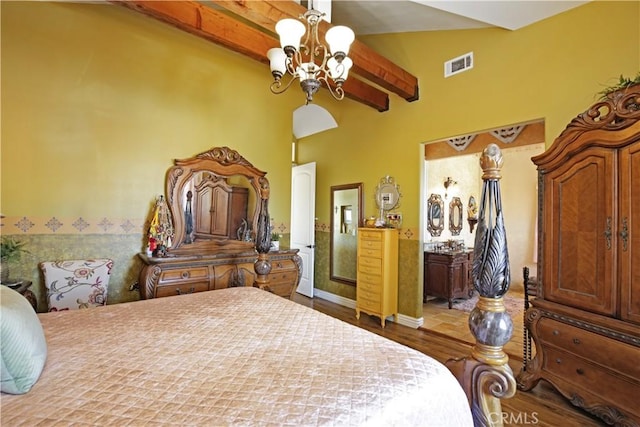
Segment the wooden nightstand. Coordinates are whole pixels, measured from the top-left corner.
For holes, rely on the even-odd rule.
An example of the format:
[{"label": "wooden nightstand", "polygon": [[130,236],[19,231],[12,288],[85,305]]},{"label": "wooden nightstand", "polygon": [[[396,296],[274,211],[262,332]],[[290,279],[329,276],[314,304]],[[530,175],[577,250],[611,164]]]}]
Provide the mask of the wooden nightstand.
[{"label": "wooden nightstand", "polygon": [[32,281],[20,279],[14,279],[9,282],[1,285],[7,286],[23,295],[30,303],[37,313],[37,299],[34,293],[29,289],[32,285]]}]

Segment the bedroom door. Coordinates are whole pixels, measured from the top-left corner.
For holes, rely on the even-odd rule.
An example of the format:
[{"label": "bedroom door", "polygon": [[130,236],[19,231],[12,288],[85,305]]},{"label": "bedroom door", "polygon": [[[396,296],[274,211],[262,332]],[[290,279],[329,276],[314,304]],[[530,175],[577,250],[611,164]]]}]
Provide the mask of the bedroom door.
[{"label": "bedroom door", "polygon": [[315,228],[315,196],[316,162],[292,167],[291,232],[290,245],[291,249],[300,249],[298,254],[302,259],[302,273],[297,292],[313,299],[314,279]]}]

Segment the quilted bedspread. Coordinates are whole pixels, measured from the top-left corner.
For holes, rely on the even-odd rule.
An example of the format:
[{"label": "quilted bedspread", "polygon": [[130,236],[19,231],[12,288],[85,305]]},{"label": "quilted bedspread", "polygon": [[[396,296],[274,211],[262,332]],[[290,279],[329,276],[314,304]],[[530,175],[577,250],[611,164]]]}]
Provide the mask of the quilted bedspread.
[{"label": "quilted bedspread", "polygon": [[40,379],[26,395],[1,395],[1,422],[3,427],[18,425],[183,426],[193,425],[210,426],[459,426],[472,425],[471,414],[466,396],[457,381],[444,365],[417,351],[259,289],[234,288],[71,311],[40,314],[48,347],[47,361]]}]

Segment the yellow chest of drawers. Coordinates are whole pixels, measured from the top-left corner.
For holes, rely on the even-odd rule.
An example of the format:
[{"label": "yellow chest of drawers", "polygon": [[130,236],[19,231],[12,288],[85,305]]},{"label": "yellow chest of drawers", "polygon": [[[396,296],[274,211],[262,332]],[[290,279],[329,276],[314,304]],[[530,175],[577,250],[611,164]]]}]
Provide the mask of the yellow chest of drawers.
[{"label": "yellow chest of drawers", "polygon": [[398,293],[398,230],[391,229],[358,228],[357,263],[356,317],[359,318],[361,312],[380,317],[382,327],[384,327],[387,316],[393,315],[396,322],[398,311],[397,307]]}]

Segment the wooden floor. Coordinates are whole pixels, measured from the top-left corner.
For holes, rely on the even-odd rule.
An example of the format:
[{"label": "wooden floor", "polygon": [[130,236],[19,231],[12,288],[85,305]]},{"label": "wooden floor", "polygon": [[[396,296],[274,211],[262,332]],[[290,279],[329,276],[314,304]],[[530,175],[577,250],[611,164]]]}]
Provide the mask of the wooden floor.
[{"label": "wooden floor", "polygon": [[[474,343],[474,339],[467,324],[468,318],[468,313],[453,309],[449,309],[447,300],[443,299],[435,299],[423,304],[423,311],[424,323],[422,328],[439,333],[444,335],[470,344]],[[508,293],[510,297],[518,299],[520,302],[518,312],[514,311],[511,316],[513,324],[513,332],[511,340],[504,347],[504,351],[512,358],[523,361],[523,341],[524,321],[523,317],[524,307],[524,296],[522,291],[514,290],[510,290]]]},{"label": "wooden floor", "polygon": [[[420,351],[443,363],[450,358],[464,357],[470,354],[471,346],[462,339],[447,336],[438,331],[411,328],[388,321],[383,329],[378,318],[362,314],[360,319],[356,319],[355,310],[319,298],[311,299],[296,293],[294,301],[339,319]],[[605,425],[587,413],[576,408],[542,380],[535,389],[529,392],[517,391],[515,396],[502,402],[504,426],[522,426],[527,425],[557,427],[578,427],[601,426]],[[515,376],[519,372],[521,365],[521,355],[520,358],[510,357],[510,364]],[[466,327],[466,319],[458,321]]]}]

